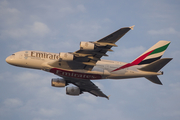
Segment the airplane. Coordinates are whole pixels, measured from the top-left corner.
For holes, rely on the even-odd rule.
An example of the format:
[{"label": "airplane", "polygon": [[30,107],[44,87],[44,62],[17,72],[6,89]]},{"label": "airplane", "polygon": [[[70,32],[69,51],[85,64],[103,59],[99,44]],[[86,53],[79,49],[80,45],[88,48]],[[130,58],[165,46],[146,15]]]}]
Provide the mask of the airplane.
[{"label": "airplane", "polygon": [[[88,92],[98,97],[103,97],[109,99],[109,96],[105,95],[91,80],[110,79],[120,79],[135,78],[144,77],[150,81],[157,84],[162,85],[161,81],[159,80],[158,75],[162,75],[164,73],[160,69],[164,67],[166,64],[172,60],[172,58],[161,58],[171,41],[166,41],[162,40],[158,42],[138,57],[130,63],[108,60],[100,59],[104,56],[109,56],[106,54],[108,51],[112,52],[112,47],[117,47],[116,42],[122,37],[130,30],[133,30],[134,26],[130,27],[124,27],[120,29],[97,41],[92,41],[86,42],[84,41],[80,42],[80,49],[74,52],[70,52],[64,53],[66,52],[54,53],[46,52],[31,50],[20,51],[13,54],[6,58],[6,62],[12,65],[20,67],[36,69],[41,70],[55,74],[62,78],[52,78],[51,85],[54,87],[66,87],[66,92],[67,95],[77,96],[85,92]],[[68,84],[73,84],[76,86],[67,87]]]}]

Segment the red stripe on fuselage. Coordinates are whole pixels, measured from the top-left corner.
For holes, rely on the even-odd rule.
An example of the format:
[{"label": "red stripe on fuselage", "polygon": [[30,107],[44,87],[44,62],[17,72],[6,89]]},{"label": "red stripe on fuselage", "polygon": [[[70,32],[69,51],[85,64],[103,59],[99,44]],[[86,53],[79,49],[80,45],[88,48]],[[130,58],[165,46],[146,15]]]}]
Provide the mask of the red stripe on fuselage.
[{"label": "red stripe on fuselage", "polygon": [[51,71],[50,72],[63,77],[64,76],[65,77],[69,77],[83,79],[92,79],[90,80],[95,79],[102,79],[102,76],[98,74],[91,74],[83,73],[75,72],[64,70],[57,68],[53,68],[49,70]]},{"label": "red stripe on fuselage", "polygon": [[151,50],[153,51],[148,52],[137,58],[137,59],[130,63],[128,63],[110,72],[112,72],[116,71],[126,68],[136,65],[137,65],[150,54],[155,50]]}]

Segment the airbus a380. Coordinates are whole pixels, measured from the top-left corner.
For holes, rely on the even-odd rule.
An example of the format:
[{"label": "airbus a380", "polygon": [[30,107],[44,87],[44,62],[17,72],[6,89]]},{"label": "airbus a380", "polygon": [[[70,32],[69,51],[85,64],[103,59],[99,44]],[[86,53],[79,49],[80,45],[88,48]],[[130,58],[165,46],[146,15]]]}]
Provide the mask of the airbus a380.
[{"label": "airbus a380", "polygon": [[161,58],[171,41],[160,41],[158,42],[130,63],[100,59],[104,56],[108,56],[106,53],[109,51],[114,51],[110,48],[117,47],[116,42],[122,37],[130,30],[135,26],[130,27],[126,27],[122,28],[103,38],[97,41],[83,42],[80,43],[80,49],[74,52],[66,52],[68,53],[60,52],[59,54],[55,53],[45,52],[30,50],[23,51],[17,52],[6,58],[6,62],[12,65],[20,67],[30,68],[42,70],[52,73],[62,78],[53,78],[51,81],[51,85],[55,87],[64,87],[70,84],[76,85],[71,87],[66,87],[66,94],[70,95],[74,95],[74,96],[82,94],[84,92],[88,92],[96,96],[103,97],[109,99],[109,97],[102,92],[91,80],[108,79],[120,79],[133,78],[144,77],[154,83],[158,84],[162,84],[157,76],[164,74],[159,70],[162,68],[170,61],[173,59],[171,58]]}]

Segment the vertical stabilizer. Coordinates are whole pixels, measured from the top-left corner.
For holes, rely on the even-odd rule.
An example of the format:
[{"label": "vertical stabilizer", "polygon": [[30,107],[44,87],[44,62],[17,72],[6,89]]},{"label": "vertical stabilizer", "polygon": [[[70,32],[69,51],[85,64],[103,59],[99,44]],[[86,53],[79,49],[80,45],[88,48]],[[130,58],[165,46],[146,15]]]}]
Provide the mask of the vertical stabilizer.
[{"label": "vertical stabilizer", "polygon": [[150,48],[136,59],[132,62],[133,64],[140,65],[145,64],[149,64],[161,58],[168,46],[169,46],[170,42],[171,41],[160,41],[158,42],[153,46]]}]

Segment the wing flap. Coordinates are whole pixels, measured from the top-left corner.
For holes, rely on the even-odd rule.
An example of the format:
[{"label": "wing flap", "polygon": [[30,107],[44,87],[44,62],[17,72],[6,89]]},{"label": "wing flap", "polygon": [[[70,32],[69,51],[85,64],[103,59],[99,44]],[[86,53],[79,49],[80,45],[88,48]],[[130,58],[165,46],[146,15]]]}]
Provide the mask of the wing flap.
[{"label": "wing flap", "polygon": [[107,45],[111,46],[118,47],[116,44],[112,43],[99,42],[97,41],[98,42],[93,42],[98,46],[107,46]]},{"label": "wing flap", "polygon": [[97,63],[89,62],[83,62],[81,63],[87,65],[91,66],[95,66],[96,64]]}]

